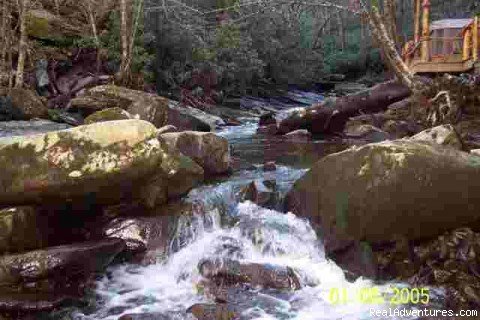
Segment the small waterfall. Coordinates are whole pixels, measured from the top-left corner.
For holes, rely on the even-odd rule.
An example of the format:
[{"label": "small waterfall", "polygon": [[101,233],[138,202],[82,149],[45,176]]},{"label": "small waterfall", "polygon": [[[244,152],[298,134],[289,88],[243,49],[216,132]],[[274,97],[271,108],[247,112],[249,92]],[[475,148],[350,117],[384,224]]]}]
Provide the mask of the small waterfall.
[{"label": "small waterfall", "polygon": [[164,314],[167,319],[192,319],[185,311],[192,304],[206,301],[203,295],[198,293],[196,285],[202,278],[197,269],[199,262],[206,258],[228,258],[246,262],[252,262],[291,267],[300,277],[303,288],[295,292],[286,292],[271,290],[260,290],[252,296],[246,294],[234,302],[243,305],[242,319],[313,319],[317,320],[344,319],[370,319],[370,308],[380,309],[388,306],[376,305],[372,306],[354,302],[334,305],[329,302],[329,295],[334,288],[356,292],[363,287],[369,287],[373,285],[370,281],[361,278],[354,282],[349,282],[345,279],[343,271],[331,261],[326,259],[323,253],[322,245],[308,222],[291,214],[285,214],[259,207],[250,202],[237,204],[237,223],[232,227],[222,227],[219,223],[219,212],[210,212],[203,218],[199,217],[179,223],[177,233],[172,242],[172,253],[165,262],[144,267],[129,265],[114,267],[106,277],[99,281],[97,292],[102,302],[97,311],[82,319],[98,319],[113,320],[124,314],[131,313],[152,312]]}]

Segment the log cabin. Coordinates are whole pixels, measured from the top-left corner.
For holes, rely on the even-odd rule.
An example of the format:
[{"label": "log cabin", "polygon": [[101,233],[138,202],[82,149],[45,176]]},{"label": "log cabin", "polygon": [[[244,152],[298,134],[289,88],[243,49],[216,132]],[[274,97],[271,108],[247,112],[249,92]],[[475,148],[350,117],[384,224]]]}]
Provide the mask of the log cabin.
[{"label": "log cabin", "polygon": [[415,73],[471,73],[480,74],[480,62],[479,58],[480,42],[480,33],[479,16],[463,19],[444,19],[430,22],[430,0],[414,0],[414,39],[406,43],[403,49],[402,54],[404,60],[411,70]]}]

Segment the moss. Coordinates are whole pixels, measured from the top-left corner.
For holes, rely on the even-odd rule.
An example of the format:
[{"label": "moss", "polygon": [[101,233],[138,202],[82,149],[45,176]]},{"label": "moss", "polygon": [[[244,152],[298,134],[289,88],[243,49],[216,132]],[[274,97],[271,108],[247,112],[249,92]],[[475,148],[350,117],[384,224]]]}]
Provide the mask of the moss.
[{"label": "moss", "polygon": [[40,38],[48,38],[49,36],[49,22],[48,18],[44,17],[40,17],[33,15],[30,11],[27,15],[26,23],[26,27],[27,33],[30,36]]},{"label": "moss", "polygon": [[89,116],[85,119],[84,124],[89,124],[97,122],[107,121],[118,120],[122,120],[131,119],[132,117],[129,113],[122,109],[118,107],[113,107],[115,108],[109,108],[96,112]]}]

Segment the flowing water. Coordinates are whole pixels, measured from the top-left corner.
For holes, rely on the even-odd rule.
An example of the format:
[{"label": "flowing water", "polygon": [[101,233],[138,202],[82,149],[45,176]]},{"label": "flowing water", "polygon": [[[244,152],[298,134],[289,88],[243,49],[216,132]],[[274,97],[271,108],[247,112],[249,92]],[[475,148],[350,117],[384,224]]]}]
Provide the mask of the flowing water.
[{"label": "flowing water", "polygon": [[[198,292],[197,282],[201,279],[197,267],[202,259],[216,257],[230,258],[244,261],[292,267],[300,277],[303,289],[291,292],[255,289],[236,294],[234,304],[242,307],[241,319],[294,319],[303,320],[340,319],[344,320],[371,319],[370,309],[380,310],[390,308],[385,304],[367,304],[356,301],[332,304],[332,291],[345,289],[352,298],[362,288],[375,286],[370,280],[360,278],[353,282],[347,281],[342,270],[331,261],[325,258],[321,241],[307,221],[293,215],[259,207],[250,202],[237,203],[235,195],[240,187],[255,179],[276,180],[279,191],[284,194],[297,179],[305,173],[309,161],[298,165],[295,161],[295,152],[269,155],[277,161],[277,171],[265,172],[260,168],[271,149],[278,149],[283,143],[277,143],[255,135],[256,124],[247,122],[244,126],[228,128],[218,133],[230,141],[233,154],[251,165],[241,169],[228,179],[200,187],[191,191],[187,199],[191,201],[201,201],[205,205],[207,213],[178,229],[177,236],[172,240],[170,256],[165,260],[149,266],[125,265],[112,267],[107,275],[97,283],[98,304],[93,311],[76,314],[75,319],[117,319],[122,315],[130,313],[159,313],[158,319],[195,319],[185,310],[195,303],[210,301]],[[319,141],[314,148],[308,148],[309,159],[317,158],[331,150],[331,144]],[[232,218],[233,222],[225,223],[222,218],[226,215]],[[386,292],[391,283],[378,288]]]}]

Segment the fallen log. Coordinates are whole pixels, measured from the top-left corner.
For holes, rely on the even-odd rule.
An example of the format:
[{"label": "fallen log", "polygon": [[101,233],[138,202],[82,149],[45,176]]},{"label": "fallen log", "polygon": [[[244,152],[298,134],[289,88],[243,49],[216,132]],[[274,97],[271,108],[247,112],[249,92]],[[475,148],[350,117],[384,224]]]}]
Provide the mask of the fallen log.
[{"label": "fallen log", "polygon": [[410,96],[410,90],[403,85],[395,82],[385,82],[377,85],[370,89],[356,94],[338,98],[333,103],[325,102],[312,106],[303,111],[294,114],[280,122],[279,128],[279,132],[283,134],[300,129],[306,129],[313,134],[342,132],[349,118],[365,113],[374,113],[386,110],[389,105]]}]

